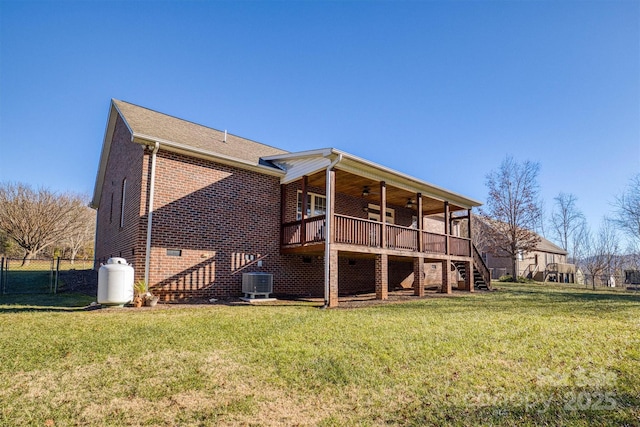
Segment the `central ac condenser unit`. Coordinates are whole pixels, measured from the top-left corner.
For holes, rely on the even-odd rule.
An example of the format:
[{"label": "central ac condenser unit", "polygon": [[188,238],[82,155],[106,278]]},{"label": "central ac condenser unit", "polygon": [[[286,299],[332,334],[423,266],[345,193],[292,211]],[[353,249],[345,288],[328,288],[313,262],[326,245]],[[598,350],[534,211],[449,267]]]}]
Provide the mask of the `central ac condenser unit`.
[{"label": "central ac condenser unit", "polygon": [[273,275],[266,273],[243,273],[242,280],[242,291],[245,295],[245,298],[255,298],[256,295],[261,295],[268,299],[269,294],[273,292]]}]

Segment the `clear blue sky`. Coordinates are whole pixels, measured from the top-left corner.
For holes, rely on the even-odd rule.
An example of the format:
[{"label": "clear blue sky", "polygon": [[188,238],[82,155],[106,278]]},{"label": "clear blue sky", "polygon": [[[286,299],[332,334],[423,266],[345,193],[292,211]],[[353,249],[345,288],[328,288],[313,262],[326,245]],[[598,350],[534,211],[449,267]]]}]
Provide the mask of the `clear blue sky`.
[{"label": "clear blue sky", "polygon": [[0,0],[0,181],[19,181],[58,190],[92,194],[110,98],[117,98],[292,151],[333,146],[482,201],[486,198],[485,176],[508,154],[541,163],[540,183],[547,211],[560,191],[573,193],[594,229],[633,174],[640,172],[640,1],[591,1],[253,2],[163,2],[85,1],[41,2]]}]

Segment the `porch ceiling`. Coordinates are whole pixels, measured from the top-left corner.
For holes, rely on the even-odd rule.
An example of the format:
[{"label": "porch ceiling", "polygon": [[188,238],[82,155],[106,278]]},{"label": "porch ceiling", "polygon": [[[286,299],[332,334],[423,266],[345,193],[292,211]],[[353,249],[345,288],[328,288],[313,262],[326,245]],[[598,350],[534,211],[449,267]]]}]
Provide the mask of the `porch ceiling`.
[{"label": "porch ceiling", "polygon": [[[362,198],[362,191],[365,186],[369,186],[369,194],[366,198],[371,203],[376,204],[380,204],[380,182],[345,171],[336,168],[336,192],[355,197]],[[413,201],[415,209],[416,197],[416,193],[403,189],[391,186],[387,184],[386,195],[387,193],[387,205],[405,206],[409,198]],[[426,215],[431,214],[442,213],[444,209],[443,201],[431,198],[423,194],[423,213]],[[325,171],[323,170],[307,177],[309,186],[325,188]],[[454,204],[450,204],[450,212],[467,209]]]}]

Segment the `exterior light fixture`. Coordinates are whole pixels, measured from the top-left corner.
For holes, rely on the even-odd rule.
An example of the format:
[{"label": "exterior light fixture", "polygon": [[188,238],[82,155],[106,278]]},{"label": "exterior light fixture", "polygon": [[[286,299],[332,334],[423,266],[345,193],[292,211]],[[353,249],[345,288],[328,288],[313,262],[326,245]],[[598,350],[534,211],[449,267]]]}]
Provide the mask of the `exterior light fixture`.
[{"label": "exterior light fixture", "polygon": [[365,186],[363,187],[362,196],[365,197],[369,196],[370,192],[369,194],[369,187],[367,186]]},{"label": "exterior light fixture", "polygon": [[412,198],[409,198],[405,206],[407,208],[413,208],[413,203],[411,199]]}]

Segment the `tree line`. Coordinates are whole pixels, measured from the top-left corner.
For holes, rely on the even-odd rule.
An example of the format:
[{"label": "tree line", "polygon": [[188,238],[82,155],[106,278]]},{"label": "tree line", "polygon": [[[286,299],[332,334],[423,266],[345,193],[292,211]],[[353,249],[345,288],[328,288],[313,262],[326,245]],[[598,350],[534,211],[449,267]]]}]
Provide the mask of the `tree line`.
[{"label": "tree line", "polygon": [[28,185],[20,183],[0,183],[0,253],[8,257],[20,257],[24,265],[38,256],[45,255],[49,257],[58,256],[68,258],[73,262],[78,256],[93,258],[93,254],[96,212],[88,206],[86,196],[68,193],[57,193],[45,188],[35,189]]},{"label": "tree line", "polygon": [[[488,247],[494,255],[511,258],[513,272],[517,271],[516,264],[519,255],[534,251],[540,240],[539,235],[547,237],[569,253],[568,263],[575,264],[592,277],[594,287],[596,277],[614,274],[624,267],[640,269],[640,174],[631,177],[628,184],[614,199],[612,215],[604,218],[597,229],[592,228],[587,222],[574,194],[561,192],[554,198],[550,215],[545,216],[538,183],[539,163],[528,161],[517,162],[512,156],[507,156],[498,168],[486,175],[486,183],[489,193],[487,201],[480,211],[492,226],[483,228],[480,238],[484,239],[483,246]],[[626,237],[627,247],[622,247],[622,237]]]}]

